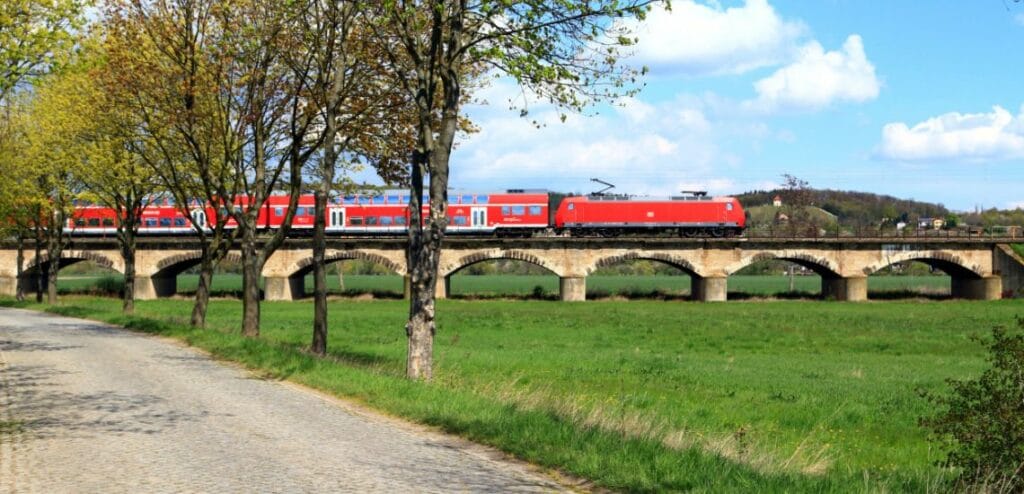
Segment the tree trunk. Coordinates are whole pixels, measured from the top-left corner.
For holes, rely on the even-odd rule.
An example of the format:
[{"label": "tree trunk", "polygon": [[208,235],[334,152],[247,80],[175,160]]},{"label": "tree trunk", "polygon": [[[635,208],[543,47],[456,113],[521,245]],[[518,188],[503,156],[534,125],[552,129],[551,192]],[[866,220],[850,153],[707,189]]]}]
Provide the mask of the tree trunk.
[{"label": "tree trunk", "polygon": [[435,321],[435,302],[434,288],[436,276],[431,276],[422,269],[412,275],[410,317],[406,327],[408,342],[407,377],[427,381],[432,378],[432,362],[433,338],[436,330]]},{"label": "tree trunk", "polygon": [[43,290],[45,286],[45,273],[41,259],[43,236],[42,228],[38,223],[35,227],[35,266],[36,286],[36,303],[43,303]]},{"label": "tree trunk", "polygon": [[435,294],[441,245],[447,220],[444,202],[446,193],[433,174],[430,178],[430,212],[426,221],[422,221],[423,169],[427,159],[425,153],[415,152],[413,158],[411,178],[412,182],[410,202],[409,243],[407,254],[407,263],[410,276],[410,313],[406,328],[408,340],[407,378],[429,381],[432,377],[432,360],[433,338],[436,332],[435,315]]},{"label": "tree trunk", "polygon": [[135,250],[133,245],[132,247],[123,249],[122,254],[125,265],[124,276],[124,289],[122,311],[125,314],[133,314],[135,303],[134,291],[135,279]]},{"label": "tree trunk", "polygon": [[58,273],[60,269],[60,260],[63,248],[63,222],[64,218],[62,213],[58,211],[52,219],[52,223],[47,227],[48,240],[47,247],[49,263],[48,267],[47,286],[47,304],[55,304],[57,301],[57,285]]},{"label": "tree trunk", "polygon": [[209,253],[209,247],[205,244],[202,248],[202,255],[200,263],[200,271],[195,300],[190,323],[193,328],[201,328],[205,327],[205,322],[209,300],[214,265]]},{"label": "tree trunk", "polygon": [[328,311],[327,304],[326,268],[324,261],[326,248],[326,234],[325,230],[327,195],[322,189],[315,192],[315,218],[313,246],[314,301],[314,319],[311,351],[316,354],[322,356],[326,354],[328,329],[327,320]]},{"label": "tree trunk", "polygon": [[15,281],[16,289],[16,300],[21,301],[25,301],[24,279],[23,281],[24,271],[24,241],[25,241],[23,232],[19,229],[17,237],[16,277]]},{"label": "tree trunk", "polygon": [[57,285],[58,273],[60,268],[59,257],[55,259],[55,258],[51,256],[47,271],[47,304],[55,304],[57,301]]},{"label": "tree trunk", "polygon": [[243,296],[243,306],[242,335],[248,337],[258,337],[260,329],[260,298],[259,285],[261,268],[255,242],[255,233],[249,230],[243,233],[242,246]]}]

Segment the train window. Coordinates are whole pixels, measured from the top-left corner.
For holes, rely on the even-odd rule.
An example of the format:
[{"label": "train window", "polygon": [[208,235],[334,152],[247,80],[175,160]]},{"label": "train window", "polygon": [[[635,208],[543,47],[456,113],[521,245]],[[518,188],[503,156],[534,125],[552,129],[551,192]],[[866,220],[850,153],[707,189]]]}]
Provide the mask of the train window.
[{"label": "train window", "polygon": [[183,227],[186,226],[186,222],[185,218],[175,218],[174,222],[175,226],[179,227]]},{"label": "train window", "polygon": [[380,221],[381,225],[386,226],[390,226],[392,223],[392,218],[388,216],[382,216],[381,218],[380,216]]},{"label": "train window", "polygon": [[159,218],[159,223],[161,227],[170,227],[171,225],[171,219],[169,218]]},{"label": "train window", "polygon": [[99,219],[97,218],[89,218],[87,224],[91,227],[95,227],[99,226]]},{"label": "train window", "polygon": [[353,196],[345,196],[343,199],[343,203],[346,204],[355,204],[355,197]]},{"label": "train window", "polygon": [[726,203],[726,210],[731,211],[733,210],[733,204],[731,203]]},{"label": "train window", "polygon": [[174,206],[175,204],[175,200],[173,197],[169,197],[167,200],[167,205],[170,206]]},{"label": "train window", "polygon": [[283,208],[281,207],[275,207],[274,210],[274,215],[279,217],[282,216],[283,216]]},{"label": "train window", "polygon": [[113,219],[109,218],[103,218],[102,221],[102,225],[105,227],[110,227],[114,226],[114,222]]},{"label": "train window", "polygon": [[399,204],[400,202],[399,196],[395,195],[391,195],[387,196],[387,202],[390,204]]},{"label": "train window", "polygon": [[359,204],[367,205],[372,204],[372,200],[373,198],[366,196],[361,196],[359,199]]},{"label": "train window", "polygon": [[378,217],[374,216],[370,216],[366,217],[366,225],[371,226],[377,225],[378,221]]},{"label": "train window", "polygon": [[219,214],[224,217],[227,217],[228,215],[228,210],[224,207],[220,207],[219,210]]},{"label": "train window", "polygon": [[79,218],[75,220],[75,225],[81,227],[86,225],[86,222],[84,218]]},{"label": "train window", "polygon": [[523,206],[513,206],[512,209],[512,215],[524,215],[525,213],[525,207]]},{"label": "train window", "polygon": [[542,213],[542,208],[539,206],[530,206],[529,209],[529,214],[535,216],[541,215]]},{"label": "train window", "polygon": [[453,221],[456,226],[463,226],[467,225],[467,217],[465,216],[455,216],[454,218],[453,216]]},{"label": "train window", "polygon": [[376,196],[372,197],[372,203],[376,205],[380,205],[384,204],[385,200],[384,196]]},{"label": "train window", "polygon": [[406,218],[403,216],[395,216],[394,219],[394,224],[397,225],[405,225],[406,223]]},{"label": "train window", "polygon": [[507,216],[511,214],[511,208],[508,206],[502,206],[501,209],[501,214],[505,216]]},{"label": "train window", "polygon": [[408,204],[410,199],[410,196],[404,195],[402,196],[401,197],[401,203],[406,204]]},{"label": "train window", "polygon": [[489,196],[485,195],[478,195],[476,198],[476,203],[479,204],[484,204],[488,203],[489,199]]},{"label": "train window", "polygon": [[464,204],[472,204],[473,202],[473,196],[471,195],[463,195],[461,198],[461,203]]},{"label": "train window", "polygon": [[429,204],[429,196],[425,195],[422,198],[422,204],[425,205]]},{"label": "train window", "polygon": [[350,225],[355,226],[359,226],[363,225],[363,218],[361,217],[350,217]]}]

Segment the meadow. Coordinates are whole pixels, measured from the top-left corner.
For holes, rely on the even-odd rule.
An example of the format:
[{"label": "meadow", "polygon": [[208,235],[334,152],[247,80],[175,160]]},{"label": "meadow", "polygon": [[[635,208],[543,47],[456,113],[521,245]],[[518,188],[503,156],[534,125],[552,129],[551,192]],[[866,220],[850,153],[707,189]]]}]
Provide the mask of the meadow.
[{"label": "meadow", "polygon": [[[451,290],[454,297],[492,298],[497,297],[558,297],[559,279],[552,275],[457,275],[451,278]],[[689,276],[641,275],[592,275],[587,278],[588,298],[620,297],[637,298],[681,298],[689,295],[691,282]],[[812,297],[820,292],[821,282],[819,276],[797,276],[793,278],[793,291],[790,291],[790,277],[775,275],[733,275],[728,280],[731,298],[782,296],[788,298],[795,296]],[[949,295],[949,276],[874,276],[869,278],[869,292],[880,298],[915,295],[936,296]],[[327,276],[328,288],[334,293],[351,295],[370,294],[383,298],[402,297],[403,279],[396,275],[344,275],[344,291],[336,274]],[[109,278],[120,279],[120,276],[89,274],[60,277],[58,283],[59,288],[66,293],[89,292],[100,282]],[[232,272],[214,275],[212,288],[215,293],[227,294],[238,293],[241,289],[241,276]],[[199,278],[195,275],[184,274],[178,277],[178,292],[184,294],[193,293]],[[307,276],[305,282],[307,293],[312,293],[313,283],[311,276]]]},{"label": "meadow", "polygon": [[916,422],[933,411],[920,392],[946,390],[945,379],[975,376],[985,365],[981,347],[969,337],[987,334],[993,325],[1010,325],[1024,310],[1019,301],[893,301],[858,303],[802,301],[765,301],[712,304],[654,300],[609,300],[579,304],[539,300],[439,300],[435,379],[429,386],[404,380],[406,302],[399,300],[334,300],[330,306],[329,359],[315,359],[304,352],[310,341],[312,302],[264,303],[262,337],[254,342],[237,336],[241,304],[235,300],[214,300],[209,317],[211,331],[191,330],[181,325],[190,305],[188,300],[142,301],[134,318],[121,317],[116,299],[74,296],[49,310],[110,321],[183,339],[223,358],[239,361],[273,378],[289,379],[366,403],[370,406],[490,444],[534,463],[590,479],[594,486],[637,492],[693,490],[698,491],[821,492],[942,490],[951,473],[935,465],[943,456]]}]

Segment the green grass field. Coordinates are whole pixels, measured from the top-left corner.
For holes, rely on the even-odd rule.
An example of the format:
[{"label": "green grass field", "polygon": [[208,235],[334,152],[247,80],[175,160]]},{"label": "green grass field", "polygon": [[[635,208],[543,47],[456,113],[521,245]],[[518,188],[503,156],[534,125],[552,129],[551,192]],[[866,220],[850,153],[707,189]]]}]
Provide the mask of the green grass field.
[{"label": "green grass field", "polygon": [[[474,297],[528,296],[535,293],[538,286],[545,295],[553,297],[558,294],[559,279],[555,276],[531,275],[456,275],[451,278],[452,294],[457,297]],[[587,278],[587,288],[591,299],[619,295],[641,296],[650,295],[687,296],[690,292],[690,278],[686,276],[637,275],[633,276],[603,276],[593,275]],[[950,282],[948,276],[875,276],[869,278],[869,291],[881,297],[894,293],[914,292],[929,295],[948,295]],[[768,296],[788,293],[790,280],[785,276],[737,276],[729,277],[729,291],[740,298],[744,296]],[[403,288],[401,277],[394,275],[345,275],[346,294],[368,293],[401,296]],[[102,276],[61,277],[58,282],[60,289],[69,292],[87,292]],[[232,293],[241,291],[241,276],[236,274],[219,274],[214,277],[212,290],[216,293]],[[819,294],[821,282],[819,276],[796,276],[794,280],[794,291],[801,294]],[[178,280],[179,293],[194,293],[198,278],[194,275],[181,275]],[[327,277],[329,289],[340,293],[338,276],[331,275]],[[313,285],[312,276],[306,276],[307,293],[311,293]]]},{"label": "green grass field", "polygon": [[[252,341],[215,331],[196,331],[117,317],[118,300],[70,296],[58,310],[75,315],[118,321],[183,338],[222,357],[238,360],[269,373],[363,401],[372,406],[494,445],[530,461],[592,479],[599,486],[629,491],[938,491],[948,474],[934,465],[942,456],[917,424],[918,418],[933,411],[917,390],[942,390],[946,379],[976,375],[984,364],[982,351],[969,335],[986,334],[993,325],[1010,325],[1024,310],[1020,301],[970,302],[962,301],[845,303],[793,301],[704,304],[638,300],[579,303],[521,300],[439,301],[435,380],[429,386],[404,381],[406,302],[338,300],[331,303],[330,361],[314,360],[301,351],[309,344],[313,305],[308,301],[264,304],[262,340]],[[191,306],[188,300],[140,301],[138,315],[180,322]],[[235,333],[239,325],[240,302],[216,299],[211,307],[209,327]]]}]

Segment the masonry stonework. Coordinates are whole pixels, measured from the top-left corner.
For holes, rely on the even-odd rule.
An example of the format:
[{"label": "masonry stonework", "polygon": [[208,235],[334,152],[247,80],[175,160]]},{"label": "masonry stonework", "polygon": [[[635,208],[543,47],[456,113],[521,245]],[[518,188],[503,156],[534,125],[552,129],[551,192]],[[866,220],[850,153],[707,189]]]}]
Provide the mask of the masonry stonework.
[{"label": "masonry stonework", "polygon": [[[726,239],[575,239],[558,237],[521,239],[472,239],[453,237],[446,239],[440,262],[436,294],[440,299],[450,295],[450,277],[467,266],[496,259],[512,259],[535,264],[560,277],[561,300],[580,301],[586,298],[586,277],[600,268],[635,259],[646,259],[673,265],[691,276],[693,299],[707,302],[727,300],[728,277],[749,265],[771,259],[787,260],[804,266],[822,276],[822,297],[846,301],[867,300],[867,276],[895,263],[914,260],[924,262],[951,275],[951,294],[956,297],[991,300],[1007,294],[1020,294],[1024,283],[1024,264],[1008,247],[993,242],[957,240],[899,239],[870,241],[843,239],[784,240]],[[176,278],[183,270],[198,263],[200,250],[186,240],[140,239],[137,260],[136,298],[148,299],[172,295],[177,291]],[[266,300],[293,300],[305,296],[304,278],[312,269],[312,255],[308,239],[292,239],[268,259],[263,271]],[[408,292],[404,239],[345,239],[330,239],[326,262],[359,259],[374,262],[405,278]],[[87,259],[123,273],[123,263],[113,239],[78,240],[61,255],[62,266]],[[16,285],[16,252],[11,245],[0,246],[0,294],[14,295]],[[25,274],[49,263],[44,256],[37,262],[30,251],[26,251]]]}]

